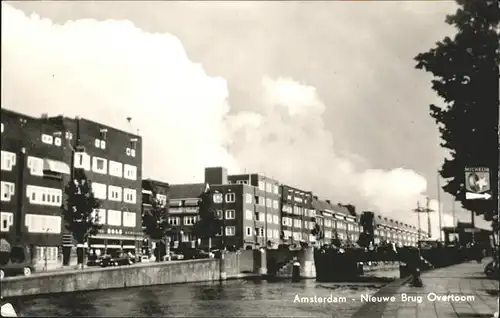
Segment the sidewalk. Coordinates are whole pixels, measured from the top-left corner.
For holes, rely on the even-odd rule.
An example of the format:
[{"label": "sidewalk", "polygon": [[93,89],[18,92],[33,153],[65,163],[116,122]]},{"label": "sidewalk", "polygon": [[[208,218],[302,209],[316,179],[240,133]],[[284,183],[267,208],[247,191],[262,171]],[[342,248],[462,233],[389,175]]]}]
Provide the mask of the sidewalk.
[{"label": "sidewalk", "polygon": [[[408,284],[400,285],[391,284],[381,289],[375,296],[394,296],[396,301],[365,303],[353,317],[361,318],[368,317],[395,318],[409,318],[413,317],[428,318],[461,317],[493,317],[493,313],[498,310],[497,305],[499,281],[486,278],[483,271],[488,259],[479,264],[475,262],[469,262],[430,271],[422,274],[422,279],[424,286],[420,288],[412,287]],[[467,299],[448,300],[435,299],[435,294],[439,297],[448,295],[459,296],[472,296]],[[404,300],[405,293],[410,299]]]}]

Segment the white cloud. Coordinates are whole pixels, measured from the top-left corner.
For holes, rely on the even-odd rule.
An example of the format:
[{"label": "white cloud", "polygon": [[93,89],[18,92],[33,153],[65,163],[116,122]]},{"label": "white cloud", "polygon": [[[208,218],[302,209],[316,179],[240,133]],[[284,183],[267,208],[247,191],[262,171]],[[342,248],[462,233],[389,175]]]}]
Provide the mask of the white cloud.
[{"label": "white cloud", "polygon": [[[361,203],[360,207],[369,208],[392,216],[400,220],[410,220],[415,217],[411,212],[418,200],[423,200],[427,185],[426,179],[414,171],[400,168],[389,171],[371,169],[367,169],[364,161],[355,155],[337,153],[331,134],[327,131],[322,117],[325,107],[313,87],[302,84],[288,78],[271,79],[266,77],[263,81],[265,96],[265,105],[260,116],[250,112],[237,114],[229,121],[233,138],[231,149],[240,164],[250,170],[262,171],[288,183],[306,189],[311,189],[321,196],[332,198],[336,202],[346,203],[351,202]],[[301,184],[295,184],[299,179]]]},{"label": "white cloud", "polygon": [[[130,21],[112,21],[79,20],[58,25],[34,15],[28,17],[21,12],[2,2],[2,72],[5,82],[2,93],[2,104],[6,107],[38,116],[42,111],[54,115],[80,116],[124,129],[139,130],[144,139],[144,174],[172,182],[187,182],[202,178],[204,165],[225,165],[235,170],[236,166],[223,146],[227,135],[224,129],[224,117],[229,110],[227,86],[225,80],[208,76],[201,66],[189,60],[180,41],[175,37],[168,34],[151,34],[138,29]],[[132,117],[133,128],[126,126],[126,116]]]},{"label": "white cloud", "polygon": [[[274,79],[266,77],[262,80],[263,103],[260,112],[242,112],[229,116],[228,91],[225,79],[208,76],[200,65],[189,60],[181,42],[173,35],[147,33],[127,21],[112,21],[79,20],[58,25],[34,15],[27,17],[21,12],[2,2],[2,72],[5,82],[2,92],[2,103],[5,107],[35,115],[48,111],[52,115],[63,113],[69,116],[77,115],[124,129],[139,129],[144,139],[144,175],[176,183],[203,179],[203,166],[227,166],[232,173],[241,169],[265,173],[291,185],[313,191],[319,195],[337,202],[357,204],[360,209],[369,208],[403,221],[416,220],[415,215],[410,212],[417,200],[422,200],[427,187],[426,179],[414,171],[400,168],[388,171],[372,169],[364,160],[355,154],[338,151],[322,117],[326,107],[319,97],[314,87],[284,77]],[[126,126],[126,116],[132,117],[133,128]],[[359,131],[370,137],[360,126]],[[230,153],[224,147],[230,145]]]}]

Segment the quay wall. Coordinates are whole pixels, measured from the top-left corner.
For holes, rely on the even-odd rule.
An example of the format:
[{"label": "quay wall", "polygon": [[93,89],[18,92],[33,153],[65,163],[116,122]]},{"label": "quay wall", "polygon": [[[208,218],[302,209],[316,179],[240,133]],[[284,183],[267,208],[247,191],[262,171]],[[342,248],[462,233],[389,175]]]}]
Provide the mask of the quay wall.
[{"label": "quay wall", "polygon": [[[220,268],[220,259],[202,259],[200,260],[190,260],[175,262],[164,262],[105,268],[90,268],[60,272],[35,274],[27,277],[14,277],[4,278],[1,283],[1,296],[6,297],[14,297],[44,294],[62,293],[103,289],[110,289],[156,285],[194,282],[211,281],[219,280],[221,275]],[[232,262],[228,262],[223,265],[227,272],[236,273],[236,269],[232,268]]]},{"label": "quay wall", "polygon": [[[217,258],[163,262],[141,263],[125,266],[101,268],[97,267],[88,267],[84,269],[75,269],[40,273],[36,273],[30,276],[19,276],[3,278],[1,282],[1,296],[6,297],[14,297],[43,294],[64,293],[70,292],[145,286],[222,280],[256,275],[262,271],[255,264],[253,251],[244,251],[247,253],[235,252],[229,252],[224,254],[223,260]],[[248,269],[255,269],[254,273],[248,273]]]}]

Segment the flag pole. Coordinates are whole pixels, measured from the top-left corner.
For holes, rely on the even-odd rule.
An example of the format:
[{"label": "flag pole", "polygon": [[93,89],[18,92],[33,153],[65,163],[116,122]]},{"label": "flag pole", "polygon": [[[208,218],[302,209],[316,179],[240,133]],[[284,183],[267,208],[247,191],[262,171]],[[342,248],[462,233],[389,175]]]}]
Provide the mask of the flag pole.
[{"label": "flag pole", "polygon": [[440,179],[439,172],[438,170],[437,177],[437,194],[438,206],[439,224],[439,237],[440,241],[443,241],[442,221],[442,213],[440,197],[441,188],[440,183]]}]

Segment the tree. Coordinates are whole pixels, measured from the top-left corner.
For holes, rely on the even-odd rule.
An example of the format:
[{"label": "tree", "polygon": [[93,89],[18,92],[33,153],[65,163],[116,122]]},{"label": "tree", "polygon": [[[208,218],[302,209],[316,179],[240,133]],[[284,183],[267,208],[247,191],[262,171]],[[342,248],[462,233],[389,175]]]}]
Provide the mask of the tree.
[{"label": "tree", "polygon": [[158,199],[156,186],[151,181],[149,185],[151,193],[149,200],[150,208],[143,210],[142,221],[144,232],[151,240],[157,243],[156,251],[155,255],[156,261],[160,261],[163,254],[162,252],[166,253],[166,249],[168,242],[167,238],[173,231],[168,219],[168,204],[162,202]]},{"label": "tree", "polygon": [[[430,105],[430,115],[437,123],[442,140],[441,147],[449,149],[450,157],[445,159],[439,174],[448,181],[442,188],[455,197],[464,208],[484,216],[486,220],[491,220],[496,211],[495,198],[497,198],[496,175],[493,171],[498,167],[498,118],[499,98],[498,93],[499,33],[498,28],[500,17],[500,10],[496,1],[486,0],[458,0],[459,7],[455,13],[446,17],[446,23],[456,27],[457,32],[453,39],[446,37],[427,52],[418,54],[415,58],[417,62],[416,68],[433,74],[432,89],[445,101],[443,106]],[[465,200],[465,174],[463,169],[468,166],[490,167],[493,200]]]},{"label": "tree", "polygon": [[[102,227],[99,223],[99,216],[95,211],[100,208],[100,203],[94,196],[91,185],[91,181],[87,179],[84,171],[80,169],[75,169],[74,172],[73,180],[70,180],[65,188],[66,200],[66,205],[62,205],[62,211],[65,227],[69,230],[76,242],[82,246],[89,241],[90,237],[97,234]],[[78,257],[83,269],[85,257],[85,248],[80,246],[77,250]]]},{"label": "tree", "polygon": [[342,246],[342,242],[339,238],[338,232],[335,230],[333,233],[333,237],[335,237],[331,240],[331,244],[335,245],[336,247],[340,247]]},{"label": "tree", "polygon": [[320,243],[323,238],[324,238],[324,234],[320,226],[316,221],[314,224],[313,230],[312,228],[311,233],[311,234],[316,237],[316,240]]},{"label": "tree", "polygon": [[217,215],[217,211],[214,206],[213,197],[215,193],[209,188],[199,196],[199,218],[198,222],[194,225],[193,229],[193,233],[197,238],[202,239],[208,239],[209,241],[219,233],[221,232],[223,225],[221,218]]}]

